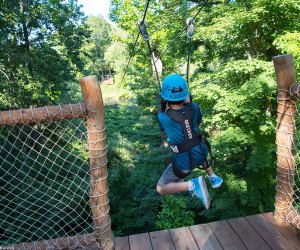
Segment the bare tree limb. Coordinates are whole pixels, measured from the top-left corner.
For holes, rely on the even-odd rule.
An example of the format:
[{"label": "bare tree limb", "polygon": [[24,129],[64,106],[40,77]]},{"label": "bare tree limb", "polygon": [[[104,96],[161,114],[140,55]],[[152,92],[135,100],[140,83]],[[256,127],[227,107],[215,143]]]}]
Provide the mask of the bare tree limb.
[{"label": "bare tree limb", "polygon": [[0,69],[0,72],[6,77],[9,82],[10,80],[8,76],[4,71]]}]

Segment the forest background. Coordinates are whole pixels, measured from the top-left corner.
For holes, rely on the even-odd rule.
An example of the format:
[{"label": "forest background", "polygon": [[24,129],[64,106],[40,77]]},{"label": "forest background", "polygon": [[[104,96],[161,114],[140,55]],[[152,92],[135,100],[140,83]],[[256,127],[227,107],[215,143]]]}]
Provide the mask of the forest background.
[{"label": "forest background", "polygon": [[[0,109],[4,110],[64,103],[72,103],[82,100],[78,79],[83,76],[96,74],[101,79],[102,73],[110,69],[114,74],[114,85],[102,86],[105,99],[109,168],[109,192],[113,232],[118,236],[190,225],[211,221],[273,211],[275,196],[276,162],[275,130],[277,109],[275,76],[271,60],[273,56],[286,53],[294,54],[296,71],[299,77],[300,64],[300,2],[296,0],[209,1],[196,20],[196,28],[192,46],[193,50],[191,61],[191,89],[193,100],[200,105],[204,118],[201,127],[207,132],[217,159],[214,170],[225,179],[222,187],[216,190],[210,188],[211,208],[206,211],[198,200],[185,194],[161,196],[156,193],[155,186],[164,168],[164,161],[168,156],[162,154],[161,140],[156,117],[158,86],[153,75],[148,48],[142,38],[135,43],[138,32],[136,23],[142,17],[145,5],[144,1],[111,0],[110,18],[114,24],[110,24],[101,17],[85,17],[76,1],[2,0],[0,10]],[[157,53],[164,51],[186,24],[186,18],[194,16],[203,1],[191,0],[165,0],[161,1],[151,1],[146,18],[151,45]],[[188,41],[184,32],[161,57],[164,66],[162,77],[174,72],[185,75]],[[195,170],[192,177],[205,173],[200,170]]]}]

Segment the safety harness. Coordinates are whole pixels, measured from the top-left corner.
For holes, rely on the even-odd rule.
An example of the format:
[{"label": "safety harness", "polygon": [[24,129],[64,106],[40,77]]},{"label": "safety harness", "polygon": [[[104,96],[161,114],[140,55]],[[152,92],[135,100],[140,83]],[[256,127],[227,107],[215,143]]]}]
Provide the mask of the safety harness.
[{"label": "safety harness", "polygon": [[186,107],[184,111],[180,110],[176,110],[169,108],[166,113],[172,120],[180,124],[183,130],[184,136],[183,142],[180,144],[170,144],[170,147],[174,154],[175,153],[179,153],[186,152],[193,148],[195,146],[200,143],[199,137],[197,133],[195,131],[193,127],[193,120],[195,111],[194,110],[192,103],[184,103],[185,107]]},{"label": "safety harness", "polygon": [[189,170],[184,170],[180,169],[176,164],[175,160],[173,160],[172,167],[174,174],[180,178],[183,178],[189,175],[192,169],[199,166],[195,165],[192,155],[192,148],[199,144],[202,155],[206,162],[205,167],[201,167],[204,169],[209,168],[210,164],[207,159],[205,152],[201,143],[201,139],[198,133],[194,129],[194,124],[193,122],[195,111],[192,103],[184,103],[185,108],[184,111],[180,110],[176,110],[169,108],[166,113],[171,119],[181,125],[184,137],[183,142],[179,144],[169,144],[170,148],[174,154],[179,154],[185,152],[187,152],[189,156]]}]

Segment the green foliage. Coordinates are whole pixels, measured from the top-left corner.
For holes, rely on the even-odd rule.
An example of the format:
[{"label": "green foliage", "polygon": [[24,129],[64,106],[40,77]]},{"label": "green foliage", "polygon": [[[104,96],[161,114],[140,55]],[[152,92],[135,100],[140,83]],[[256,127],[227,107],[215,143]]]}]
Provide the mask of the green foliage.
[{"label": "green foliage", "polygon": [[169,229],[181,227],[186,226],[190,226],[194,224],[194,220],[195,214],[187,208],[187,202],[185,198],[181,197],[176,197],[172,195],[169,195],[164,197],[162,210],[158,213],[157,218],[156,224],[157,228],[161,230],[164,229]]},{"label": "green foliage", "polygon": [[107,48],[111,42],[111,28],[110,24],[101,17],[97,17],[91,16],[86,20],[86,24],[89,28],[91,35],[89,39],[85,41],[82,53],[84,54],[85,64],[85,74],[90,75],[96,74],[97,75],[101,75],[103,71],[107,70],[109,66],[104,59],[104,54]]},{"label": "green foliage", "polygon": [[283,53],[289,53],[293,55],[295,59],[295,65],[297,69],[298,73],[300,69],[300,45],[299,47],[300,41],[300,32],[288,32],[284,34],[283,34],[275,39],[274,41],[274,45]]},{"label": "green foliage", "polygon": [[82,24],[84,20],[83,14],[78,7],[75,1],[62,2],[58,1],[48,1],[48,2],[37,0],[23,1],[1,1],[0,24],[0,88],[1,92],[0,101],[0,108],[6,108],[27,107],[31,105],[44,105],[58,102],[63,97],[68,100],[72,98],[65,94],[71,90],[70,84],[75,80],[75,76],[83,67],[83,63],[79,56],[81,47],[84,40],[89,34],[86,30],[86,26]]},{"label": "green foliage", "polygon": [[109,167],[109,180],[111,216],[113,223],[113,229],[117,235],[131,234],[137,232],[141,232],[152,231],[156,229],[155,223],[161,197],[156,193],[155,186],[163,170],[162,163],[163,158],[161,155],[158,125],[151,113],[143,111],[137,106],[124,102],[123,105],[108,107],[106,109],[106,120]]}]

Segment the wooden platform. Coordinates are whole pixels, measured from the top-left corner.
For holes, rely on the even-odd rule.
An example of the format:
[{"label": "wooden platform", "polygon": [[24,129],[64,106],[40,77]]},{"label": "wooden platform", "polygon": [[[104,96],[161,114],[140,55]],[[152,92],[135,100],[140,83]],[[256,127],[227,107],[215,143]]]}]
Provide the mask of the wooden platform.
[{"label": "wooden platform", "polygon": [[180,250],[187,249],[195,250],[199,249],[212,250],[226,249],[231,250],[237,250],[250,249],[257,250],[280,249],[288,250],[293,249],[300,249],[300,240],[297,236],[296,229],[288,223],[274,224],[272,213],[261,214],[239,218],[186,227],[140,234],[123,237],[117,237],[115,240],[115,250],[171,250],[176,249]]}]

